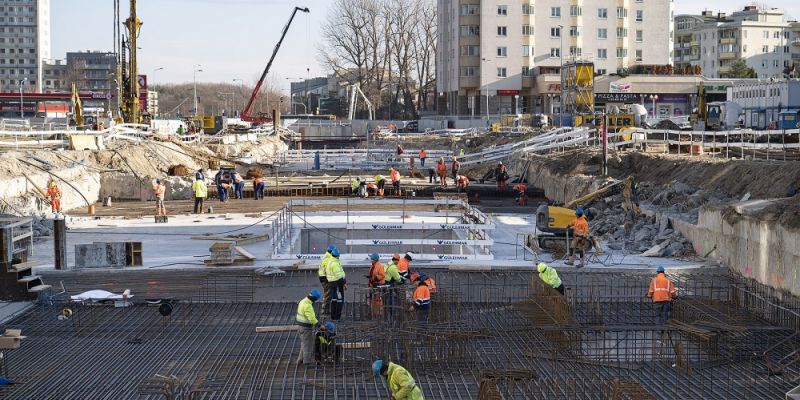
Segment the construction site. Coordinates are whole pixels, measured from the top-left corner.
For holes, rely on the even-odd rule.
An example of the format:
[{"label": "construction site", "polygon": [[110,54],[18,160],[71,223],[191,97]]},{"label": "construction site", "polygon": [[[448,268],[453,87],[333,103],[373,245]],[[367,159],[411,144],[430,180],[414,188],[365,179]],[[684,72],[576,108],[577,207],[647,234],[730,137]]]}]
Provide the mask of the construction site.
[{"label": "construction site", "polygon": [[[371,368],[377,359],[402,365],[426,399],[795,399],[800,397],[800,137],[799,129],[714,131],[643,127],[609,130],[616,123],[592,113],[593,95],[580,76],[589,65],[574,63],[561,73],[574,126],[528,126],[502,117],[486,127],[399,132],[386,121],[350,119],[343,124],[282,123],[278,109],[270,115],[250,115],[251,106],[296,14],[310,10],[295,7],[241,119],[252,124],[248,129],[186,135],[146,127],[139,112],[137,79],[130,79],[122,121],[100,130],[0,130],[0,399],[394,399],[391,386]],[[301,364],[301,302],[311,298],[320,325],[335,319],[332,343],[313,364]],[[340,319],[324,311],[320,267],[330,255],[346,273]],[[411,281],[374,286],[371,259],[386,265],[406,256]],[[127,78],[136,77],[136,33],[141,25],[133,0],[126,26]],[[435,280],[425,315],[420,312],[418,290],[425,276]],[[664,318],[652,291],[665,290],[671,310]],[[586,217],[589,234],[581,235],[575,221]],[[662,290],[655,279],[669,280]]]}]

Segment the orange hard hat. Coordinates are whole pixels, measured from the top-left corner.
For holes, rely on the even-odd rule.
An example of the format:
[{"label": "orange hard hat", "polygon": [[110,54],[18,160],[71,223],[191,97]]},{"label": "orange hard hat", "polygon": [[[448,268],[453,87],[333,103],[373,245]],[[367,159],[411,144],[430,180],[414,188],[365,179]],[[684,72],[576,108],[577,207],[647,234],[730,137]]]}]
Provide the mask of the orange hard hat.
[{"label": "orange hard hat", "polygon": [[398,253],[394,253],[396,254],[393,254],[392,259],[394,260],[398,260],[400,259],[400,255]]},{"label": "orange hard hat", "polygon": [[410,275],[410,280],[413,282],[418,280],[420,275],[419,274],[415,272]]}]

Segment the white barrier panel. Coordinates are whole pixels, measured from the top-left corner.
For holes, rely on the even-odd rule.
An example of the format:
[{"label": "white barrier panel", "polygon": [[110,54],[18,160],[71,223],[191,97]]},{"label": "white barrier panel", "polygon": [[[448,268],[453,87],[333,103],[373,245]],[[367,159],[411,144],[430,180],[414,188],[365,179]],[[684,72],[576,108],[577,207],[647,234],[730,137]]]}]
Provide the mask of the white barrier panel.
[{"label": "white barrier panel", "polygon": [[[493,255],[489,254],[466,255],[458,254],[419,254],[415,253],[413,256],[414,261],[478,261],[494,260]],[[321,260],[323,254],[276,254],[271,258],[275,259],[292,260]],[[369,258],[369,254],[364,253],[362,254],[342,254],[339,260],[345,262],[366,262]],[[391,259],[392,254],[380,254],[382,259]]]},{"label": "white barrier panel", "polygon": [[490,239],[488,240],[465,240],[433,239],[359,239],[355,240],[346,240],[346,245],[398,245],[493,245],[494,241]]},{"label": "white barrier panel", "polygon": [[[492,230],[496,227],[493,223],[483,224],[458,224],[436,223],[399,223],[395,224],[389,223],[353,223],[349,224],[345,223],[308,223],[309,226],[321,229],[336,229],[363,230]],[[303,225],[303,221],[295,221],[298,227]]]}]

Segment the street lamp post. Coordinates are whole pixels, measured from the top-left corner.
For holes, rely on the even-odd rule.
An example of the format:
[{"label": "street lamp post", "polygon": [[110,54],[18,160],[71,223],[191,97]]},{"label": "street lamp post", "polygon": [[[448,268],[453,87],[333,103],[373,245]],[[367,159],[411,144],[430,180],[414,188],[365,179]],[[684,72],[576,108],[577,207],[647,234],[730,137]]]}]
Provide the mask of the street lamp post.
[{"label": "street lamp post", "polygon": [[203,72],[203,70],[198,68],[203,66],[201,64],[197,64],[194,67],[193,72],[193,76],[194,98],[194,115],[196,118],[198,111],[198,101],[197,94],[196,77],[196,73],[199,72]]},{"label": "street lamp post", "polygon": [[563,119],[564,115],[564,88],[563,90],[564,83],[563,60],[563,25],[556,25],[559,29],[559,33],[560,45],[559,49],[560,65],[559,71],[560,75],[560,82],[559,87],[560,91],[559,98],[559,127],[563,127],[564,123]]},{"label": "street lamp post", "polygon": [[[486,100],[486,111],[487,127],[491,126],[490,125],[489,104],[489,80],[488,73],[489,72],[483,71],[487,73],[486,85],[486,90],[485,94]],[[484,58],[482,58],[482,59],[483,62],[487,62],[491,60]]]},{"label": "street lamp post", "polygon": [[657,116],[656,111],[656,101],[658,100],[659,96],[655,94],[647,96],[649,97],[647,98],[652,100],[653,119],[654,117],[654,120]]},{"label": "street lamp post", "polygon": [[20,118],[24,118],[24,110],[23,101],[24,103],[23,86],[26,81],[27,82],[28,78],[25,78],[20,81],[19,87],[20,93]]},{"label": "street lamp post", "polygon": [[[237,90],[234,90],[233,93],[233,106],[234,116],[238,115],[237,114],[236,111],[236,106],[235,102],[236,98],[236,94]],[[239,78],[234,78],[233,81],[234,83],[238,81],[240,82],[240,85],[243,85],[243,80]]]}]

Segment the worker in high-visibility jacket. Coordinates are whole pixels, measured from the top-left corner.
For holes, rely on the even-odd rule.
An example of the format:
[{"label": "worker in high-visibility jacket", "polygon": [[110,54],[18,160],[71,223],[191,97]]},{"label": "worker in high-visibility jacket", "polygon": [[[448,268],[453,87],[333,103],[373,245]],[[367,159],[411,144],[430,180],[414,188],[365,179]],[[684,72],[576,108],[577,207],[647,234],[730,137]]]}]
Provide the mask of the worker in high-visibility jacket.
[{"label": "worker in high-visibility jacket", "polygon": [[376,360],[372,365],[373,372],[376,377],[383,376],[387,379],[387,385],[392,393],[392,397],[397,400],[425,400],[421,389],[417,384],[409,372],[403,367],[397,364],[390,362],[387,363],[382,360]]},{"label": "worker in high-visibility jacket", "polygon": [[385,270],[385,281],[387,285],[391,286],[398,285],[402,283],[402,278],[399,273],[397,265],[401,258],[399,254],[395,253],[392,257],[391,261],[386,265]]},{"label": "worker in high-visibility jacket", "polygon": [[677,292],[674,284],[665,274],[665,270],[663,266],[657,267],[657,276],[651,279],[648,292],[647,297],[652,299],[656,309],[658,323],[662,325],[670,318],[672,300],[677,297]]},{"label": "worker in high-visibility jacket", "polygon": [[299,326],[298,331],[300,338],[300,345],[301,347],[299,356],[296,362],[299,365],[304,363],[307,367],[313,363],[314,341],[314,329],[325,329],[324,325],[320,324],[314,312],[313,303],[317,301],[322,296],[318,289],[312,289],[306,297],[299,301],[296,314],[296,322]]},{"label": "worker in high-visibility jacket", "polygon": [[584,266],[585,250],[585,246],[589,239],[589,226],[584,214],[583,208],[578,207],[575,212],[575,217],[572,222],[568,225],[568,228],[572,228],[573,232],[573,237],[569,252],[569,256],[566,264],[572,265],[574,261],[574,252],[579,251],[581,259],[578,265],[579,268]]},{"label": "worker in high-visibility jacket", "polygon": [[382,175],[379,174],[374,177],[375,182],[377,186],[377,192],[378,196],[384,196],[384,189],[386,181],[386,178]]},{"label": "worker in high-visibility jacket", "polygon": [[426,283],[427,277],[421,274],[417,282],[417,287],[414,292],[412,298],[412,305],[409,311],[416,312],[418,321],[422,323],[427,323],[431,305],[431,294],[430,289]]},{"label": "worker in high-visibility jacket", "polygon": [[330,292],[328,287],[329,285],[327,279],[327,269],[328,265],[333,258],[332,253],[334,250],[338,250],[335,245],[330,244],[327,249],[320,262],[318,269],[318,278],[323,287],[323,298],[321,308],[321,315],[330,315]]},{"label": "worker in high-visibility jacket", "polygon": [[339,259],[340,253],[338,249],[334,249],[331,253],[332,258],[327,265],[326,270],[326,278],[328,282],[328,289],[330,293],[330,307],[331,319],[334,321],[338,321],[341,317],[344,301],[344,292],[347,286],[345,273],[342,267]]},{"label": "worker in high-visibility jacket", "polygon": [[409,280],[410,274],[409,262],[412,261],[412,257],[409,253],[405,253],[404,257],[398,261],[397,266],[398,272],[402,279],[402,284]]},{"label": "worker in high-visibility jacket", "polygon": [[544,263],[538,263],[537,268],[539,274],[539,278],[546,284],[556,290],[562,295],[566,294],[565,293],[565,289],[563,284],[557,273],[557,271]]},{"label": "worker in high-visibility jacket", "polygon": [[368,286],[372,289],[369,293],[370,301],[370,309],[372,317],[382,316],[384,303],[383,300],[384,290],[387,286],[385,282],[385,267],[379,262],[380,257],[378,253],[373,253],[370,255],[371,265],[367,276],[368,280]]},{"label": "worker in high-visibility jacket", "polygon": [[319,363],[328,360],[334,360],[338,361],[339,352],[336,351],[335,324],[332,322],[326,322],[324,325],[324,329],[319,329],[315,335],[316,339],[314,345],[314,357],[316,362]]}]

